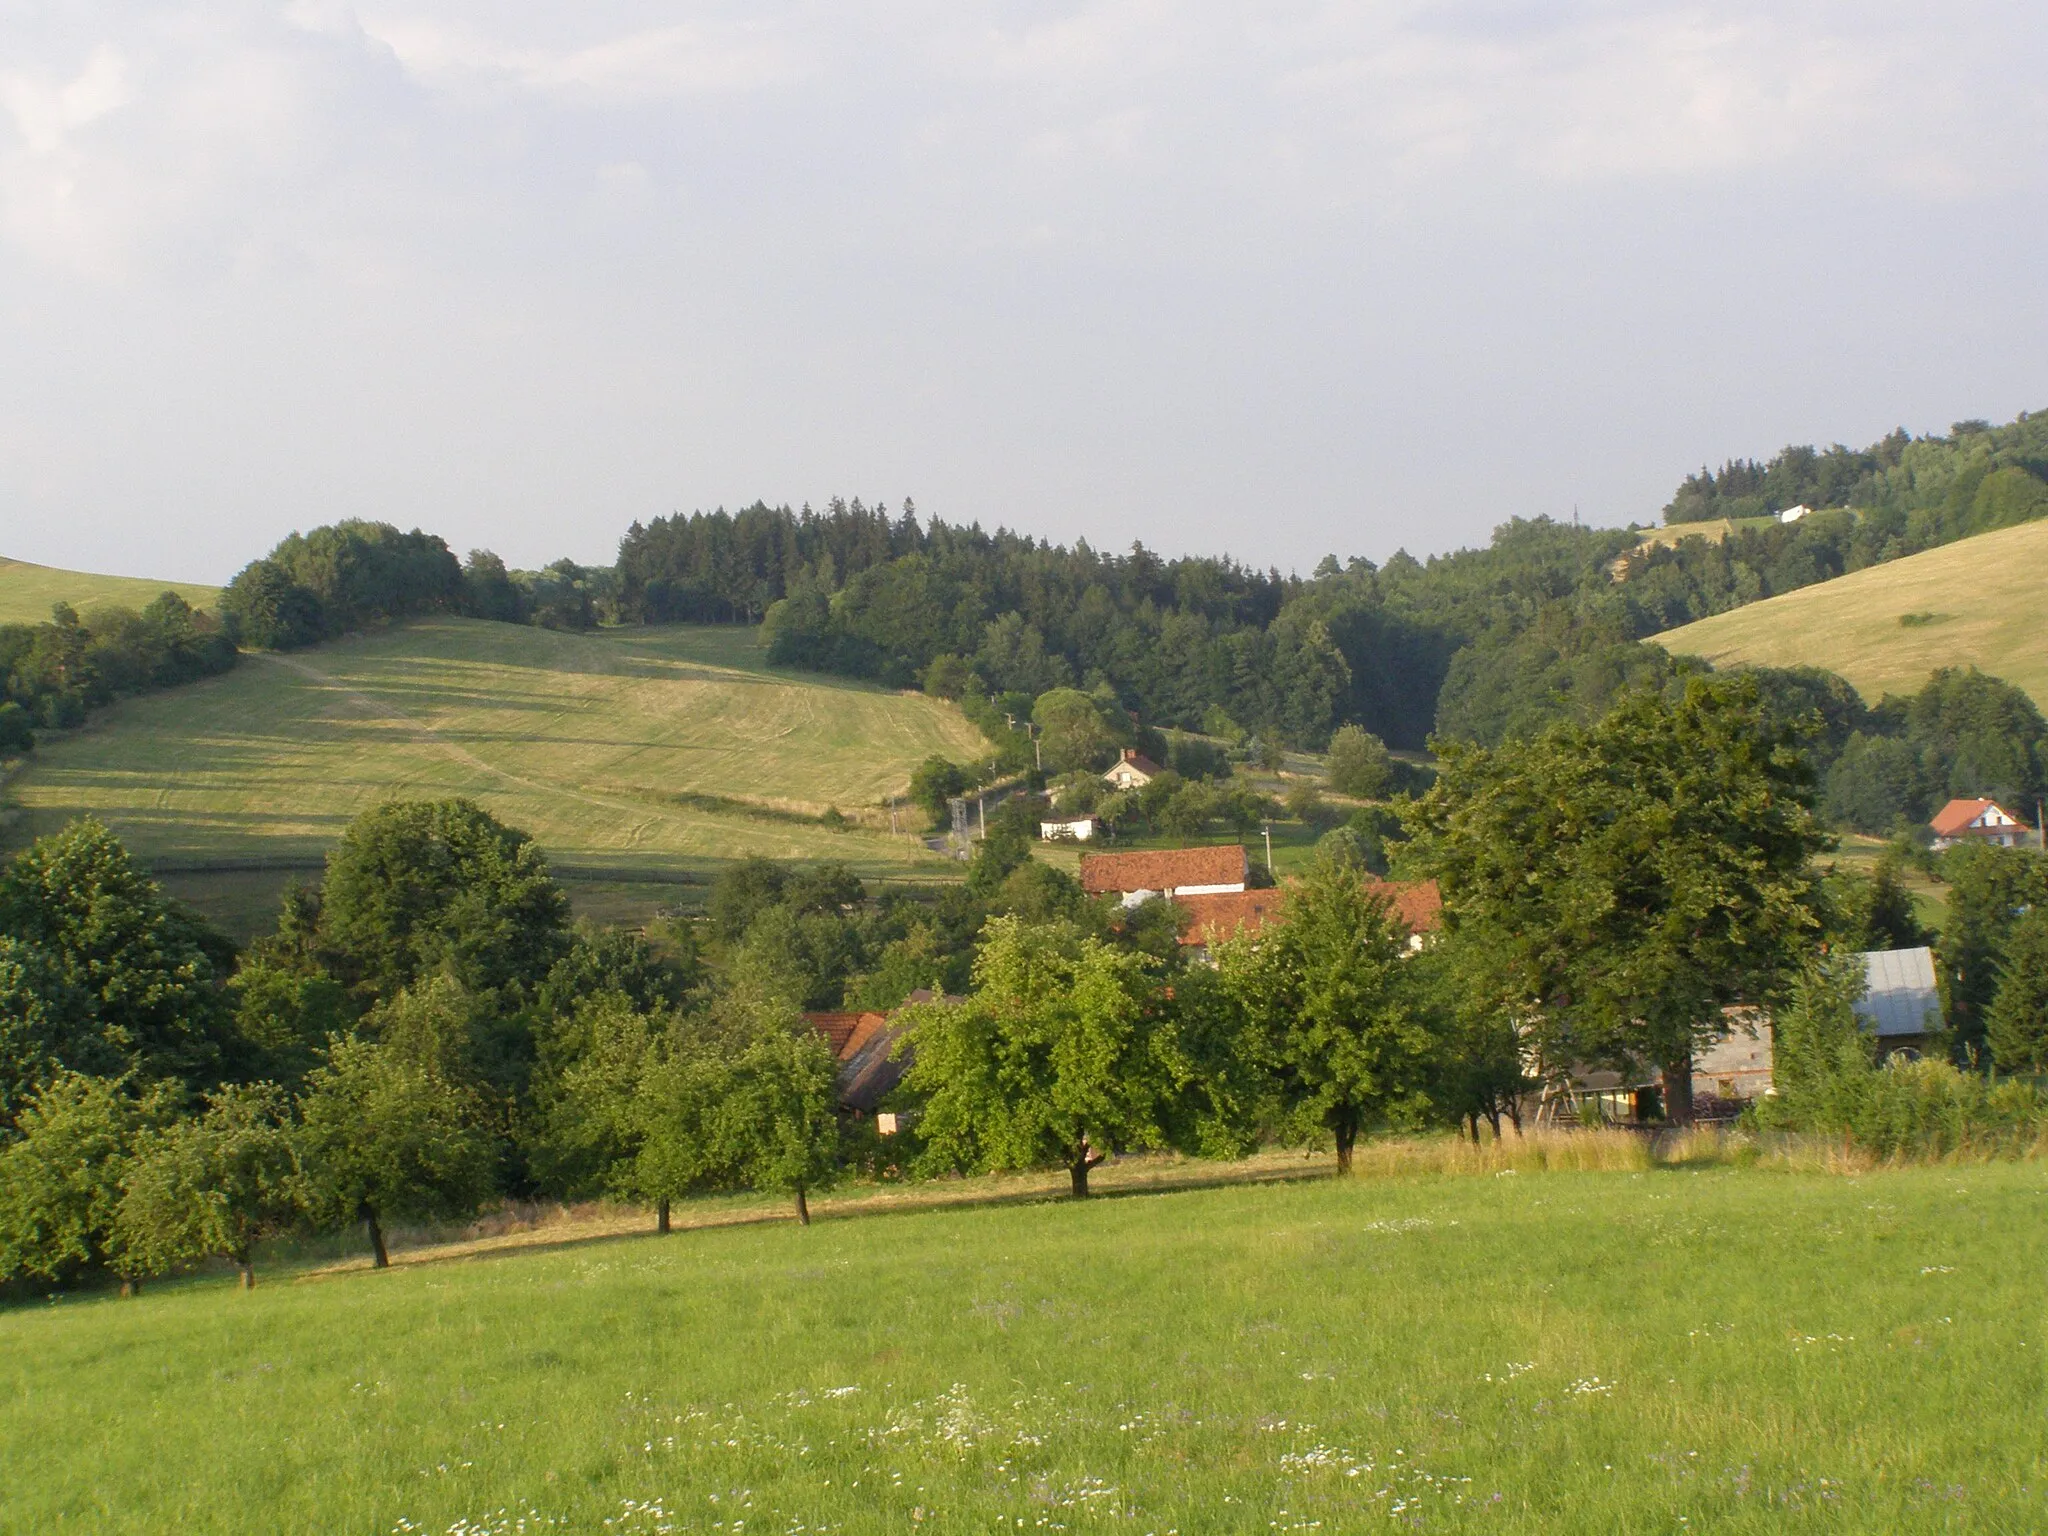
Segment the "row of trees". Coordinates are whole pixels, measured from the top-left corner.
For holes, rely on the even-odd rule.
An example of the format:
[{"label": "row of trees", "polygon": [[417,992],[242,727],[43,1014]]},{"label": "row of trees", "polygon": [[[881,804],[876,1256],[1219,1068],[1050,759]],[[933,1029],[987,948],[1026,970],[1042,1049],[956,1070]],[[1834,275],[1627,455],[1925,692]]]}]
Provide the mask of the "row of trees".
[{"label": "row of trees", "polygon": [[117,606],[95,608],[83,618],[68,604],[57,604],[48,623],[0,625],[0,754],[32,749],[35,729],[64,729],[82,724],[90,710],[120,697],[176,686],[230,669],[238,658],[234,643],[219,623],[168,590],[140,612]]}]

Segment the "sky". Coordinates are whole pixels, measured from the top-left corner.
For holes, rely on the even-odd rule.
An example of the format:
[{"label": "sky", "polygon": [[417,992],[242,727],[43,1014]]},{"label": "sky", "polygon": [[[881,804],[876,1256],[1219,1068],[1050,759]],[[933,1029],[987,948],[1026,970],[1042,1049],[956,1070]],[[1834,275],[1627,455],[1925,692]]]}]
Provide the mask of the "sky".
[{"label": "sky", "polygon": [[1481,541],[1510,515],[1654,522],[1682,474],[1704,462],[2048,407],[2048,29],[2027,3],[1327,3],[674,0],[0,1],[0,556],[117,573],[220,582],[291,530],[352,516],[420,526],[518,565],[609,560],[629,522],[719,505],[913,499],[921,515],[1307,571],[1321,555],[1427,554]]}]

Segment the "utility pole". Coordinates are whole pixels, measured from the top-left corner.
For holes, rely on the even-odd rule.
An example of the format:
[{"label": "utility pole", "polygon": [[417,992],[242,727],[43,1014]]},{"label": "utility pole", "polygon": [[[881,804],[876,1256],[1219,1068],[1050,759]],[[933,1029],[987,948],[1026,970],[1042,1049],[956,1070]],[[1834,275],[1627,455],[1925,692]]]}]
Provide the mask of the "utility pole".
[{"label": "utility pole", "polygon": [[1273,859],[1271,846],[1270,821],[1262,823],[1266,864],[1269,875],[1273,874]]},{"label": "utility pole", "polygon": [[986,841],[986,795],[977,796],[977,803],[979,826],[979,839]]}]

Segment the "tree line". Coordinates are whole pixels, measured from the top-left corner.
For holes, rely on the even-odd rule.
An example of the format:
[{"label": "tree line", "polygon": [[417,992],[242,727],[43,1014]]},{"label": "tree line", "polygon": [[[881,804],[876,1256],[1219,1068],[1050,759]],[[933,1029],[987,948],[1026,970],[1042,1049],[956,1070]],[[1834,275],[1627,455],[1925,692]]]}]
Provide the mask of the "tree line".
[{"label": "tree line", "polygon": [[[1558,725],[1529,743],[1451,749],[1433,786],[1404,805],[1396,873],[1440,882],[1444,928],[1418,948],[1380,884],[1337,842],[1286,895],[1284,924],[1215,943],[1212,965],[1192,962],[1172,903],[1089,900],[1071,877],[1031,857],[1029,822],[1006,806],[958,885],[873,899],[845,869],[743,861],[719,877],[700,917],[634,933],[571,924],[564,896],[532,841],[467,802],[393,802],[359,817],[335,847],[321,888],[290,891],[274,930],[240,954],[155,888],[106,829],[83,821],[36,844],[0,871],[0,1268],[21,1283],[66,1284],[98,1272],[133,1281],[214,1257],[248,1269],[267,1234],[358,1225],[383,1264],[391,1224],[463,1216],[499,1195],[626,1198],[655,1208],[714,1189],[779,1191],[806,1217],[810,1195],[840,1179],[1058,1167],[1080,1195],[1103,1158],[1154,1147],[1227,1157],[1267,1143],[1322,1143],[1347,1166],[1359,1138],[1389,1130],[1516,1123],[1532,1090],[1588,1065],[1661,1072],[1667,1113],[1689,1118],[1692,1050],[1727,1027],[1726,1008],[1762,1008],[1824,1034],[1831,956],[1922,940],[1893,863],[1868,876],[1826,869],[1813,766],[1753,679],[1693,677],[1678,694],[1639,689],[1590,726]],[[1848,1105],[1867,1127],[2039,1112],[2030,1088],[1977,1091],[1965,1077],[2048,1069],[2048,863],[2028,852],[1971,846],[1943,856],[1952,920],[1940,944],[1957,1067],[1866,1082],[1836,1060],[1786,1112],[1819,1124]],[[815,1008],[897,1010],[907,1056],[894,1136],[838,1112],[833,1054],[803,1013]]]},{"label": "tree line", "polygon": [[139,612],[120,606],[96,607],[83,617],[69,604],[55,604],[51,620],[40,624],[0,624],[0,754],[32,750],[37,729],[58,730],[82,725],[90,711],[120,697],[176,686],[231,669],[238,657],[232,634],[209,615],[194,609],[176,593],[167,591]]}]

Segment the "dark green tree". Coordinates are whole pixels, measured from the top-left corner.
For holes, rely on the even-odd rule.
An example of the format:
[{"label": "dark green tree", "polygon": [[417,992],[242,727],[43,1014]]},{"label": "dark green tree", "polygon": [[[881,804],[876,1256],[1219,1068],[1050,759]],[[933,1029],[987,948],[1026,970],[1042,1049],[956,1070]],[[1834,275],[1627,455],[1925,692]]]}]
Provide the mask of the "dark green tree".
[{"label": "dark green tree", "polygon": [[2048,1073],[2048,907],[2036,906],[2014,924],[2004,946],[1997,991],[1988,1015],[1986,1036],[1993,1061],[2003,1073]]},{"label": "dark green tree", "polygon": [[355,818],[328,859],[321,918],[322,937],[340,958],[351,980],[373,995],[388,996],[430,972],[445,969],[471,991],[520,993],[538,985],[569,946],[567,899],[551,876],[537,844],[469,800],[391,801]]},{"label": "dark green tree", "polygon": [[1417,862],[1444,887],[1446,925],[1498,972],[1490,987],[1528,1027],[1548,1073],[1586,1062],[1653,1065],[1664,1071],[1666,1110],[1678,1123],[1690,1122],[1692,1053],[1722,1032],[1724,1006],[1767,1004],[1797,969],[1818,926],[1809,860],[1828,843],[1810,808],[1810,772],[1785,732],[1762,715],[1754,680],[1693,678],[1675,698],[1646,692],[1627,696],[1596,726],[1556,726],[1525,746],[1494,751],[1446,743],[1438,783],[1414,811]]}]

